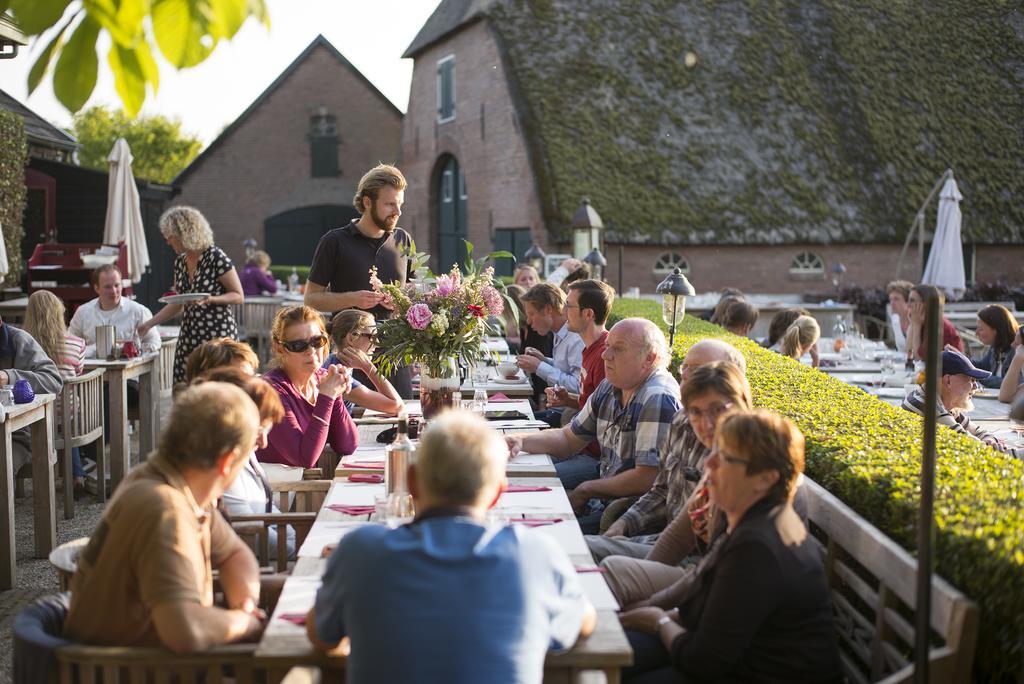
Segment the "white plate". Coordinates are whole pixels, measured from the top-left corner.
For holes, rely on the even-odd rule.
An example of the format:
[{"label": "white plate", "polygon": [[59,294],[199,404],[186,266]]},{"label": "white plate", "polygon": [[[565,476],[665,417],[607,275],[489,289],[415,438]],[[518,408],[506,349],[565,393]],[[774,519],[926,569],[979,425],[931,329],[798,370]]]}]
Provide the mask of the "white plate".
[{"label": "white plate", "polygon": [[161,297],[158,301],[165,304],[183,304],[191,302],[200,301],[211,296],[209,293],[183,293]]},{"label": "white plate", "polygon": [[502,377],[495,377],[490,381],[499,384],[519,384],[524,382],[526,379],[519,375],[511,379]]}]

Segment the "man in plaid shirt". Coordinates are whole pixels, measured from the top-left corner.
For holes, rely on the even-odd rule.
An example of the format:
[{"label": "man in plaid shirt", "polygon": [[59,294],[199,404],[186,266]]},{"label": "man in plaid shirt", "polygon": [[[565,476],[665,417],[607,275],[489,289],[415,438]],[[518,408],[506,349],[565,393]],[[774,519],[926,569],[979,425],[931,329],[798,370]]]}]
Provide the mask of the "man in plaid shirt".
[{"label": "man in plaid shirt", "polygon": [[745,375],[746,360],[735,347],[718,339],[705,339],[696,343],[687,351],[680,369],[682,393],[684,408],[677,413],[670,426],[669,435],[662,457],[662,467],[652,487],[601,535],[588,535],[586,540],[596,563],[610,555],[625,555],[644,559],[661,532],[680,512],[695,490],[704,472],[704,464],[711,447],[702,443],[687,414],[689,404],[710,403],[711,408],[700,406],[710,415],[720,406],[713,397],[717,395],[706,382],[687,385],[688,380],[696,369],[718,362],[732,363]]},{"label": "man in plaid shirt", "polygon": [[558,459],[567,458],[577,453],[592,440],[598,440],[601,456],[597,465],[599,478],[583,482],[568,494],[584,534],[598,531],[604,501],[615,498],[642,495],[654,484],[661,465],[660,450],[668,438],[671,421],[680,408],[678,383],[666,369],[670,356],[664,333],[653,323],[639,318],[627,318],[616,324],[609,334],[604,354],[606,377],[571,423],[559,429],[507,436],[510,453],[547,453]]}]

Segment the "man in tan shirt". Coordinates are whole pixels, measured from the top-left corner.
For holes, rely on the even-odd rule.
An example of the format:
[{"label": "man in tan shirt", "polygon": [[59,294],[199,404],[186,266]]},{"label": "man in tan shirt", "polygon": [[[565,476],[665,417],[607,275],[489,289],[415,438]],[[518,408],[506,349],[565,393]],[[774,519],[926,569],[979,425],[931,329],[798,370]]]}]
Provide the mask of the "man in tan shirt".
[{"label": "man in tan shirt", "polygon": [[[259,595],[259,570],[257,560],[213,506],[215,501],[239,474],[253,450],[260,427],[256,406],[241,389],[222,383],[207,383],[188,389],[177,398],[155,456],[132,472],[117,490],[81,557],[71,585],[71,605],[65,624],[65,636],[79,642],[113,646],[164,647],[179,653],[201,651],[221,644],[255,638],[262,632],[266,616],[256,608]],[[228,608],[213,607],[212,568],[218,568]]]}]

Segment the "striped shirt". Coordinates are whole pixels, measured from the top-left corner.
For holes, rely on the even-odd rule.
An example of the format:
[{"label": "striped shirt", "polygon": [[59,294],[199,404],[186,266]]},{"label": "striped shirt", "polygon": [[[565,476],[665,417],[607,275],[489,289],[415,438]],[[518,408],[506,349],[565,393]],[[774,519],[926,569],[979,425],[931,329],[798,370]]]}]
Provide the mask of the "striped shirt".
[{"label": "striped shirt", "polygon": [[659,533],[679,514],[685,503],[693,493],[704,471],[704,462],[711,451],[699,441],[685,411],[679,410],[670,426],[666,452],[663,458],[662,468],[650,490],[631,506],[621,518],[626,528],[625,534],[632,537],[648,534]]},{"label": "striped shirt", "polygon": [[[1024,459],[1024,448],[1017,448],[1004,444],[998,437],[970,421],[970,419],[958,410],[954,412],[946,409],[940,398],[937,398],[937,424],[946,426],[956,432],[973,438],[983,442],[994,449],[1019,459]],[[906,397],[902,405],[904,409],[920,415],[924,414],[926,403],[923,389],[917,389]]]},{"label": "striped shirt", "polygon": [[82,373],[86,344],[85,340],[79,337],[66,332],[64,339],[64,347],[62,357],[57,363],[58,369],[63,378],[73,378]]}]

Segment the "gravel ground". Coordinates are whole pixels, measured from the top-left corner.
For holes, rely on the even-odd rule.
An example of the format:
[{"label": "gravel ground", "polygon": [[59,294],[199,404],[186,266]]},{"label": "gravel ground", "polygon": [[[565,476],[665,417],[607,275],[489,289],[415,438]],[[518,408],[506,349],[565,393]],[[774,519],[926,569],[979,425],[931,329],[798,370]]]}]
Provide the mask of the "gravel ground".
[{"label": "gravel ground", "polygon": [[[15,500],[17,571],[16,587],[12,590],[0,592],[0,684],[12,684],[12,630],[14,619],[20,611],[38,597],[58,590],[57,574],[46,558],[34,558],[33,521],[31,479],[26,482],[26,497]],[[76,502],[75,517],[71,520],[63,520],[62,504],[58,503],[57,518],[57,542],[61,544],[80,537],[89,536],[102,515],[103,507],[94,496],[86,495]]]}]

